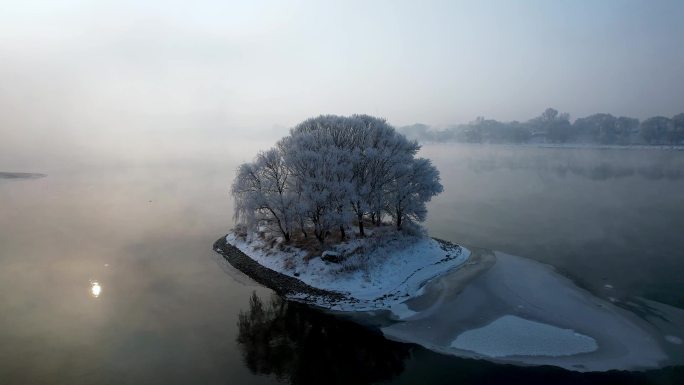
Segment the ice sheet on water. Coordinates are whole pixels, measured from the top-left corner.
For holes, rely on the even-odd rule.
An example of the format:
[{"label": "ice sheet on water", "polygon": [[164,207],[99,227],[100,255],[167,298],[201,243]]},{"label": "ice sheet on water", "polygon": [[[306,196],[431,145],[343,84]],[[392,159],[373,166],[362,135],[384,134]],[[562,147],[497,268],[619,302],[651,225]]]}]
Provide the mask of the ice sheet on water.
[{"label": "ice sheet on water", "polygon": [[512,315],[505,315],[481,328],[469,330],[459,335],[450,345],[454,348],[471,351],[490,357],[523,356],[565,356],[594,351],[599,347],[593,338],[578,333],[570,329],[565,329],[550,325],[525,319]]}]

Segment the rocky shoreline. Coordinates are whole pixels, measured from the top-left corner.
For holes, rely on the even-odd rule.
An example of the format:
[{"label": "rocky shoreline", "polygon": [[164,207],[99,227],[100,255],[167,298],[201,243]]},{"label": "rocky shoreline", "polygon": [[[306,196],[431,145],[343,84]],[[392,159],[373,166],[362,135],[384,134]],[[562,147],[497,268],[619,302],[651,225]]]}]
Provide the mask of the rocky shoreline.
[{"label": "rocky shoreline", "polygon": [[314,301],[308,301],[306,297],[313,297],[319,300],[322,299],[329,303],[333,303],[342,300],[353,300],[341,293],[319,289],[306,284],[300,280],[275,271],[264,266],[258,263],[240,250],[226,241],[226,236],[222,236],[213,244],[213,249],[224,257],[231,265],[245,274],[258,283],[273,290],[278,294],[284,296],[289,297],[295,294],[300,294],[297,298],[298,301],[314,304]]}]

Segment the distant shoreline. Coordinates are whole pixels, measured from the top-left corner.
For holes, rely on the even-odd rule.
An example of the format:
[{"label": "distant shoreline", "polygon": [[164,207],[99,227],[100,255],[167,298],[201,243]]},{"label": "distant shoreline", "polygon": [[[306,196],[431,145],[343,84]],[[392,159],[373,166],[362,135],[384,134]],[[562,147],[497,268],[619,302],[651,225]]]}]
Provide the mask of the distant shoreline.
[{"label": "distant shoreline", "polygon": [[48,176],[45,174],[35,173],[13,172],[0,172],[0,178],[3,179],[35,179],[44,177]]},{"label": "distant shoreline", "polygon": [[434,141],[419,141],[420,144],[428,146],[433,145],[461,145],[484,146],[520,147],[523,148],[545,148],[558,149],[603,150],[651,150],[674,151],[684,151],[684,145],[609,145],[593,144],[571,143],[493,143],[489,142],[475,143],[469,142],[447,141],[442,142]]}]

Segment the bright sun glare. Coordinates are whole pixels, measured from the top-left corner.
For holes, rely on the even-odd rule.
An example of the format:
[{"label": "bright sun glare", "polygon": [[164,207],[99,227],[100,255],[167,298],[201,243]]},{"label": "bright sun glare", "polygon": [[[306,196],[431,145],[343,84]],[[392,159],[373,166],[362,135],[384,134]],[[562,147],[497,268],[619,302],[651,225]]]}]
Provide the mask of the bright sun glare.
[{"label": "bright sun glare", "polygon": [[98,281],[92,281],[91,284],[91,288],[90,290],[91,294],[94,298],[98,298],[99,297],[102,290],[102,288]]}]

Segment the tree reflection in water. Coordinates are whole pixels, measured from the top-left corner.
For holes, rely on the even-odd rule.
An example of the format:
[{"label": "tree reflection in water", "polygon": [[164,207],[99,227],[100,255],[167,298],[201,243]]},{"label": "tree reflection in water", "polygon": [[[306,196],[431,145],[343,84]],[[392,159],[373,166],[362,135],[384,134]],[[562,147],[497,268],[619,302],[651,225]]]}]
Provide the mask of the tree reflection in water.
[{"label": "tree reflection in water", "polygon": [[403,371],[405,359],[409,358],[409,346],[386,340],[382,335],[357,324],[311,309],[299,304],[287,302],[277,295],[272,296],[269,303],[265,304],[254,292],[250,299],[248,311],[239,313],[237,341],[242,350],[243,357],[248,368],[256,374],[267,374],[294,384],[357,384],[372,383],[390,379]]}]

